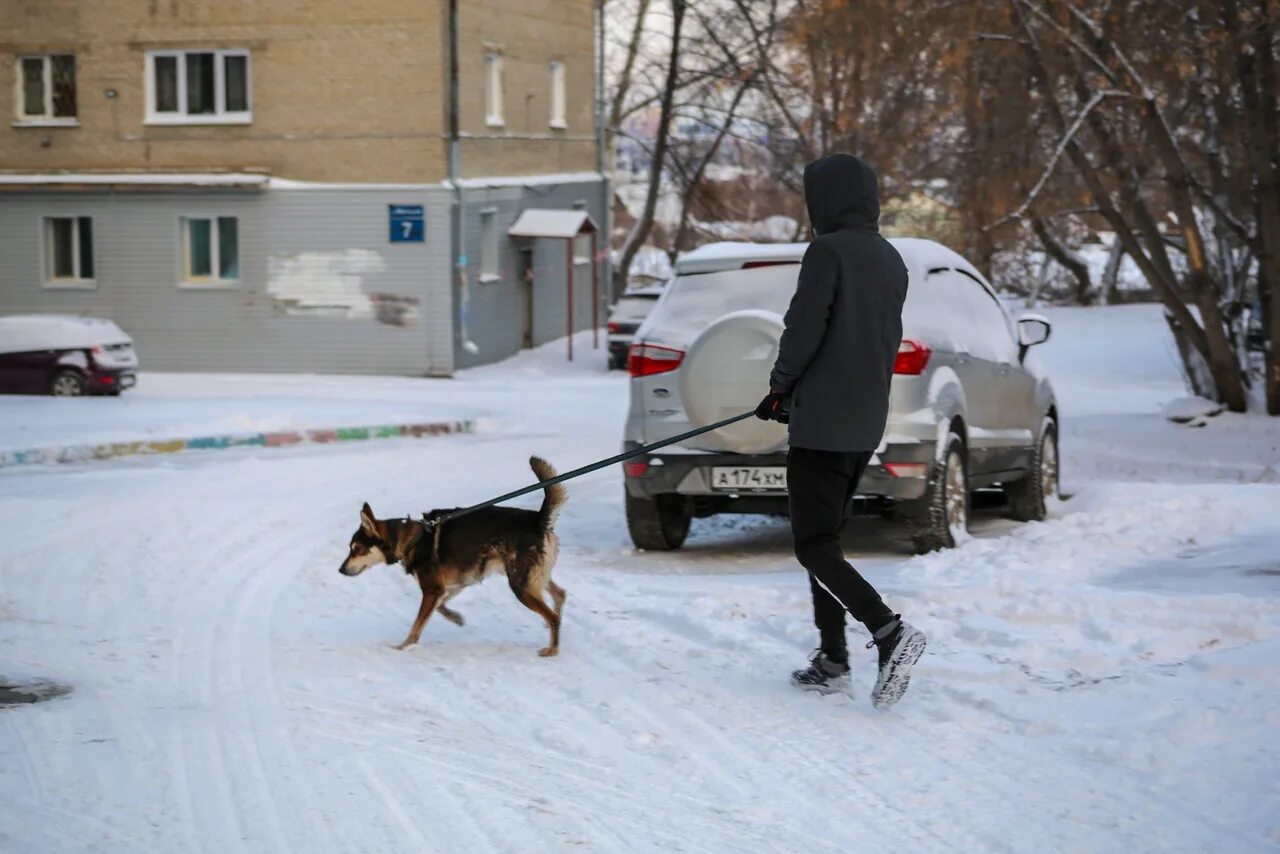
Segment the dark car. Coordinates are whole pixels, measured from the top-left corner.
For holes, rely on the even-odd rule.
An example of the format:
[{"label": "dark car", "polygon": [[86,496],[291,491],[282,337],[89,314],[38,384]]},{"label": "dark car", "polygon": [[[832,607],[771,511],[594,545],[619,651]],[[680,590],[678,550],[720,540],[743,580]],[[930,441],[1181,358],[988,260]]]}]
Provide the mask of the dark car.
[{"label": "dark car", "polygon": [[138,362],[132,339],[111,320],[59,315],[15,315],[0,318],[0,393],[16,394],[52,394],[58,396],[78,396],[88,394],[117,394],[135,384]]},{"label": "dark car", "polygon": [[614,306],[607,323],[608,335],[608,356],[610,370],[626,368],[628,351],[635,332],[656,304],[662,292],[660,288],[650,288],[642,290],[626,291]]}]

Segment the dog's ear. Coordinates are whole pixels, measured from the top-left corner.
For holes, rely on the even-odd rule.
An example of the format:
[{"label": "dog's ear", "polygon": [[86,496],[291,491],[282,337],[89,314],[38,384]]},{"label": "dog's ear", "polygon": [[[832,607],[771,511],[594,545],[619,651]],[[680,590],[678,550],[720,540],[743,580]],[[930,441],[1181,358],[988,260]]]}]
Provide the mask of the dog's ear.
[{"label": "dog's ear", "polygon": [[372,537],[379,537],[380,535],[378,531],[377,524],[374,514],[369,504],[365,501],[360,514],[361,522],[361,526],[365,533]]}]

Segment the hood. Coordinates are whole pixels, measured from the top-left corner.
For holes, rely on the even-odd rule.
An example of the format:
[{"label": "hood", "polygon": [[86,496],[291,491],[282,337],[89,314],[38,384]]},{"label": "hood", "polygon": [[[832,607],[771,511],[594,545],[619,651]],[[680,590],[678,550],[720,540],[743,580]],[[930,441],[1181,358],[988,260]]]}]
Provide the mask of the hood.
[{"label": "hood", "polygon": [[804,186],[806,203],[810,219],[816,233],[820,235],[847,228],[878,230],[879,206],[876,174],[870,165],[860,158],[850,154],[833,154],[809,163],[804,170]]}]

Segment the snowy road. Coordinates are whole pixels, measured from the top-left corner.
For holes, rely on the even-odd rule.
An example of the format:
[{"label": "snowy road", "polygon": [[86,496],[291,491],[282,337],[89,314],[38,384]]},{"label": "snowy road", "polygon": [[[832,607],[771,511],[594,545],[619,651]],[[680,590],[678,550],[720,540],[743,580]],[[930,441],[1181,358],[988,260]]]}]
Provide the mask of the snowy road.
[{"label": "snowy road", "polygon": [[[905,701],[886,715],[870,709],[873,655],[855,661],[855,697],[798,695],[785,680],[813,645],[805,582],[791,560],[785,522],[751,518],[697,524],[688,549],[672,555],[636,554],[626,541],[617,472],[574,481],[559,529],[565,544],[555,576],[569,591],[560,657],[537,658],[546,630],[495,581],[457,599],[466,627],[433,620],[417,650],[394,652],[416,609],[416,590],[397,568],[346,579],[335,572],[365,498],[382,516],[478,500],[528,481],[527,455],[539,452],[564,469],[617,451],[626,380],[587,368],[550,368],[558,349],[446,381],[384,381],[391,394],[497,416],[494,430],[473,436],[266,451],[211,452],[0,473],[0,677],[44,677],[72,684],[72,694],[49,703],[0,710],[0,851],[451,851],[1276,850],[1280,834],[1280,485],[1264,476],[1277,427],[1246,417],[1165,436],[1157,399],[1179,393],[1175,375],[1131,359],[1099,360],[1095,373],[1067,335],[1046,356],[1064,369],[1063,405],[1082,414],[1063,440],[1072,498],[1046,523],[1020,527],[988,515],[974,540],[955,551],[912,559],[894,526],[869,518],[851,525],[847,544],[859,565],[932,640]],[[1178,464],[1183,442],[1231,449]],[[1139,391],[1111,399],[1093,390],[1128,381]],[[1129,332],[1153,327],[1138,315],[1113,321]],[[1221,438],[1224,429],[1249,437],[1247,453]],[[1132,461],[1120,472],[1091,447]]]}]

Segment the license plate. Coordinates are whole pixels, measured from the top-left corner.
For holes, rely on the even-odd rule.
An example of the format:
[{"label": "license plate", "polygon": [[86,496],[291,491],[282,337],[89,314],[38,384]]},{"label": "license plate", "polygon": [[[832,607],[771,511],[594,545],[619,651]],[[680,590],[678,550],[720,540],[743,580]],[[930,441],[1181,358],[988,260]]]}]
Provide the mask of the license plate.
[{"label": "license plate", "polygon": [[731,491],[785,491],[787,487],[786,468],[782,466],[763,466],[723,467],[718,466],[711,469],[711,487],[716,490]]}]

